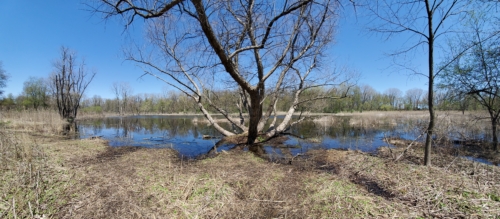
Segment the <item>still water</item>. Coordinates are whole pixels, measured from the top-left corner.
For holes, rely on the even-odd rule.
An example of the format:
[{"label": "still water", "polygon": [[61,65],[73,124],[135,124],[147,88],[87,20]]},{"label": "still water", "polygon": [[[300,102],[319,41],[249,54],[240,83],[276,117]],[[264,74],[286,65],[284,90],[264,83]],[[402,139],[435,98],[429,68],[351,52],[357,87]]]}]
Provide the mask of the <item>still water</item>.
[{"label": "still water", "polygon": [[[110,146],[138,146],[152,148],[172,148],[178,151],[181,156],[193,158],[208,153],[222,137],[215,129],[204,122],[204,118],[199,116],[130,116],[126,117],[112,117],[84,120],[78,123],[81,139],[93,136],[100,136],[108,140]],[[327,149],[344,149],[359,150],[367,152],[374,152],[379,147],[389,145],[383,141],[384,137],[395,136],[406,139],[414,139],[420,132],[421,126],[418,121],[409,122],[386,118],[367,121],[345,116],[337,116],[326,119],[313,119],[302,122],[289,130],[290,137],[283,146],[275,147],[263,144],[263,150],[269,155],[286,153],[293,155],[304,153],[308,150],[320,148]],[[225,145],[215,148],[219,151],[229,149],[235,145]],[[206,139],[202,136],[211,136],[212,138]],[[221,126],[228,125],[222,122]]]}]

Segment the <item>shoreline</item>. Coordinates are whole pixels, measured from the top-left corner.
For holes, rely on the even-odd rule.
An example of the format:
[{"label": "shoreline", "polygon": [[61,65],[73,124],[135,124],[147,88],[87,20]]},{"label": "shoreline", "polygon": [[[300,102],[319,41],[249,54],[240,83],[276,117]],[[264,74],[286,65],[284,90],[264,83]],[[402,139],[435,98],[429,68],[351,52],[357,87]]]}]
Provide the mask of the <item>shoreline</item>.
[{"label": "shoreline", "polygon": [[[426,110],[414,110],[412,111],[375,111],[353,112],[326,113],[302,113],[303,116],[335,116],[339,117],[344,116],[363,116],[361,117],[370,116],[382,117],[393,116],[428,116],[429,112]],[[80,120],[96,118],[124,117],[143,116],[154,116],[177,117],[206,117],[200,113],[169,113],[161,114],[157,113],[145,114],[123,114],[125,115],[103,113],[105,114],[91,114],[79,115],[76,120]],[[466,111],[464,115],[461,111],[436,111],[437,116],[444,115],[462,115],[466,116],[475,115],[483,115],[487,116],[487,111]],[[277,116],[284,116],[288,113],[284,112],[277,112]],[[210,116],[223,117],[223,115],[219,113],[215,113]],[[239,117],[239,114],[230,114],[233,118]],[[248,118],[248,112],[242,115],[246,118]],[[302,114],[297,112],[292,115],[297,116]],[[269,118],[273,118],[273,114],[272,116]]]}]

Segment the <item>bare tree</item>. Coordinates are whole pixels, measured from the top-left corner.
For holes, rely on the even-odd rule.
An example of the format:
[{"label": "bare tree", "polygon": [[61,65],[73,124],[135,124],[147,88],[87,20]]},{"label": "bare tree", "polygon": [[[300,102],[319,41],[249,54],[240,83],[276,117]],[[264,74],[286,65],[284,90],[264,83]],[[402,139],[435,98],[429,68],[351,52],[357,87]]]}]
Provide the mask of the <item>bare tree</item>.
[{"label": "bare tree", "polygon": [[104,101],[102,97],[98,95],[94,95],[91,99],[91,105],[94,106],[100,106],[102,107],[104,103]]},{"label": "bare tree", "polygon": [[363,85],[361,88],[361,101],[363,109],[367,108],[365,106],[365,105],[369,105],[368,110],[372,110],[372,104],[369,104],[374,98],[377,93],[377,92],[374,88],[369,85]]},{"label": "bare tree", "polygon": [[[466,96],[470,96],[477,100],[480,104],[486,108],[489,114],[492,130],[492,140],[495,151],[499,152],[497,132],[497,128],[500,116],[500,45],[499,40],[500,33],[497,28],[490,29],[492,18],[483,14],[475,15],[470,23],[471,31],[463,36],[456,44],[452,46],[451,53],[455,53],[459,52],[458,59],[454,59],[454,65],[449,66],[446,70],[440,85],[457,93],[457,96],[463,99],[462,102],[466,101]],[[455,49],[457,48],[464,48],[466,49]],[[464,50],[468,52],[463,53]]]},{"label": "bare tree", "polygon": [[422,89],[418,88],[415,88],[407,90],[405,95],[408,101],[411,108],[412,109],[417,109],[419,108],[419,104],[422,97],[424,91]]},{"label": "bare tree", "polygon": [[0,60],[0,95],[3,95],[4,90],[1,90],[2,88],[6,87],[6,83],[8,79],[9,78],[7,74],[3,68],[3,65],[1,61]]},{"label": "bare tree", "polygon": [[55,61],[54,66],[54,71],[50,77],[51,85],[54,98],[55,97],[58,110],[61,117],[72,124],[77,115],[78,110],[80,106],[80,101],[87,87],[95,76],[96,72],[88,73],[84,62],[77,63],[76,53],[65,47],[61,47],[61,56],[59,60]]},{"label": "bare tree", "polygon": [[396,57],[403,54],[407,55],[411,51],[422,47],[426,50],[428,61],[428,71],[425,73],[418,72],[407,63],[401,64],[400,62],[396,64],[403,68],[428,78],[428,107],[430,117],[428,126],[426,130],[424,165],[431,166],[431,161],[430,159],[433,131],[435,123],[434,99],[434,79],[443,69],[434,70],[437,38],[441,38],[446,34],[453,32],[453,28],[455,24],[459,23],[458,20],[469,4],[470,0],[423,0],[419,1],[411,0],[371,0],[366,3],[368,9],[375,18],[370,30],[380,33],[386,34],[388,38],[394,35],[405,33],[416,38],[413,44],[404,49],[391,54]]},{"label": "bare tree", "polygon": [[389,99],[390,105],[396,109],[398,108],[397,101],[402,95],[402,91],[396,88],[388,88],[384,93]]},{"label": "bare tree", "polygon": [[[336,22],[337,1],[324,0],[268,1],[261,0],[237,1],[216,1],[188,0],[156,1],[148,0],[132,1],[100,0],[94,9],[108,17],[119,15],[124,16],[128,25],[137,17],[145,18],[148,29],[147,34],[149,45],[139,46],[127,52],[128,59],[143,65],[145,74],[154,76],[182,92],[194,101],[199,109],[216,129],[225,136],[231,136],[237,133],[220,127],[208,111],[207,106],[222,114],[229,122],[247,135],[247,144],[253,144],[260,132],[270,137],[282,132],[298,121],[291,122],[293,114],[299,106],[315,100],[340,98],[342,96],[316,96],[306,99],[301,95],[308,89],[324,86],[332,86],[339,81],[337,77],[339,72],[327,65],[323,66],[325,57],[322,55],[332,41]],[[234,101],[241,113],[249,113],[248,127],[243,116],[235,118],[213,101],[207,90],[214,87],[239,91],[239,99]],[[271,122],[271,126],[265,127],[266,122],[276,111],[276,104],[285,90],[292,90],[293,99],[282,123]]]},{"label": "bare tree", "polygon": [[118,102],[118,108],[117,110],[120,115],[124,115],[127,111],[130,99],[128,99],[132,96],[133,90],[133,89],[128,82],[114,82],[112,86],[112,91],[115,93],[116,99]]}]

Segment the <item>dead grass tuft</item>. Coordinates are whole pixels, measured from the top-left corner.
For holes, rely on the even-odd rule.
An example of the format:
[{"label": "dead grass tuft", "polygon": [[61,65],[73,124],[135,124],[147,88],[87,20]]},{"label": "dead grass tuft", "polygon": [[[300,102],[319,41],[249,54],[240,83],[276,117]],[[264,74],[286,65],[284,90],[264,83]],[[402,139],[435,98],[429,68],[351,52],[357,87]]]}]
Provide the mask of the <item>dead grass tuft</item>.
[{"label": "dead grass tuft", "polygon": [[[500,177],[500,171],[499,167],[476,162],[436,150],[431,161],[434,167],[426,167],[420,165],[423,160],[423,147],[416,147],[408,151],[401,163],[395,163],[388,161],[373,165],[369,171],[360,171],[369,177],[378,179],[385,188],[393,193],[398,200],[415,209],[420,209],[426,217],[448,217],[457,218],[468,217],[477,218],[490,217],[494,215],[500,215],[500,203],[493,198],[498,196],[500,185],[498,181]],[[390,151],[386,148],[382,148],[379,152],[381,157],[390,158]],[[405,148],[392,149],[394,153],[401,153]],[[354,167],[354,169],[361,169],[361,167]],[[374,168],[379,164],[380,168]]]},{"label": "dead grass tuft", "polygon": [[58,206],[65,201],[59,198],[69,186],[71,176],[59,169],[51,167],[51,163],[47,161],[47,156],[40,144],[39,140],[25,133],[15,132],[0,127],[0,212],[0,218],[34,218],[52,214],[58,211]]}]

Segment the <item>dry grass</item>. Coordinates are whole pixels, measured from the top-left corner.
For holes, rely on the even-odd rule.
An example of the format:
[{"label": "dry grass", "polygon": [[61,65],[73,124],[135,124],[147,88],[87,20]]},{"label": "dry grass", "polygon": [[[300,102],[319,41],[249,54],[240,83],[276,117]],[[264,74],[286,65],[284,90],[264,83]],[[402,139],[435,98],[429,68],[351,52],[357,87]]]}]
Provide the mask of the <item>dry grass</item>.
[{"label": "dry grass", "polygon": [[59,115],[56,111],[52,110],[34,110],[18,111],[12,110],[10,111],[4,111],[0,113],[0,121],[6,123],[12,130],[28,132],[33,132],[47,134],[51,135],[56,134],[62,132],[63,125],[66,123]]},{"label": "dry grass", "polygon": [[63,210],[55,217],[72,218],[163,218],[167,215],[172,218],[301,218],[310,216],[321,218],[330,217],[337,218],[341,217],[360,218],[381,216],[394,210],[390,203],[382,198],[374,196],[348,180],[322,171],[305,171],[296,167],[271,163],[248,152],[238,150],[222,153],[214,158],[197,161],[187,161],[179,160],[173,151],[164,149],[156,150],[129,148],[109,149],[95,159],[74,162],[72,166],[82,173],[82,178],[70,193],[77,194]]},{"label": "dry grass", "polygon": [[[355,151],[324,150],[312,151],[301,157],[285,158],[271,162],[239,148],[202,160],[180,160],[175,151],[167,149],[144,149],[132,147],[110,148],[103,139],[68,140],[44,133],[12,131],[16,127],[22,130],[37,130],[19,126],[1,127],[1,151],[0,218],[212,218],[424,218],[494,218],[500,216],[500,167],[484,165],[437,151],[432,161],[436,165],[430,168],[419,165],[423,155],[421,147],[413,147],[400,162],[393,162],[391,152],[385,148],[376,156]],[[395,148],[392,153],[398,154],[405,148]]]},{"label": "dry grass", "polygon": [[[434,167],[427,167],[419,165],[423,162],[423,145],[418,145],[407,152],[402,162],[396,163],[385,161],[369,167],[361,166],[354,168],[363,170],[365,176],[377,179],[387,191],[397,196],[399,200],[423,212],[426,217],[477,218],[488,218],[500,216],[500,173],[500,167],[476,162],[463,158],[449,155],[438,150],[434,151],[431,161]],[[390,151],[386,148],[381,148],[380,157],[391,160],[392,156]],[[401,154],[404,148],[392,149],[392,153]],[[370,160],[380,159],[366,157]]]},{"label": "dry grass", "polygon": [[47,161],[47,156],[41,146],[42,142],[46,141],[42,135],[33,135],[18,131],[13,131],[0,127],[0,198],[0,218],[32,218],[46,214],[50,214],[58,211],[55,207],[59,201],[65,201],[57,198],[63,195],[68,186],[67,182],[69,177],[68,173],[52,167],[52,163]]}]

